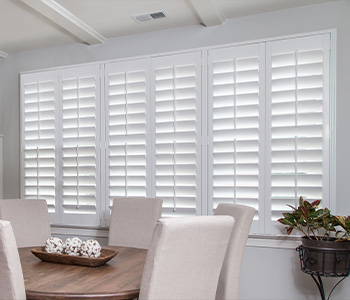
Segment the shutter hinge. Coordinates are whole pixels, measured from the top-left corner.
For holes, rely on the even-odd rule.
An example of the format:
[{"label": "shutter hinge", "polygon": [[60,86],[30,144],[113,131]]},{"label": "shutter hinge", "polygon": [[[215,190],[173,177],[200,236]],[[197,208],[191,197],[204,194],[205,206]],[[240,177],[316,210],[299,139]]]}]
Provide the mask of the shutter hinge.
[{"label": "shutter hinge", "polygon": [[201,145],[205,147],[209,145],[209,137],[208,136],[206,137],[202,137],[201,140]]},{"label": "shutter hinge", "polygon": [[101,141],[100,144],[100,148],[102,151],[107,149],[107,143],[105,141]]}]

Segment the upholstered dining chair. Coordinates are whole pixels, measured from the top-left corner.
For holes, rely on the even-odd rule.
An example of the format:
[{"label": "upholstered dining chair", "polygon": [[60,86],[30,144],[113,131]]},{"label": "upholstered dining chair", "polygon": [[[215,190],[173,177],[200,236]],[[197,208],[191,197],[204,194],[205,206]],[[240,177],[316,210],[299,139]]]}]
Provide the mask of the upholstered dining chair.
[{"label": "upholstered dining chair", "polygon": [[150,247],[147,254],[145,265],[141,282],[139,300],[153,300],[157,299],[168,300],[198,300],[215,299],[217,284],[224,257],[234,222],[233,218],[229,216],[199,216],[195,217],[171,218],[165,218],[158,220],[155,228]]},{"label": "upholstered dining chair", "polygon": [[238,299],[240,272],[247,240],[250,229],[255,212],[254,208],[242,205],[230,204],[225,204],[223,203],[218,205],[213,215],[228,215],[234,217],[235,221],[235,225],[232,231],[219,280],[216,296],[216,300],[231,300]]},{"label": "upholstered dining chair", "polygon": [[47,204],[45,200],[39,199],[7,199],[3,200],[0,200],[0,219],[10,221],[12,226],[18,247],[43,246],[51,234],[50,224]]},{"label": "upholstered dining chair", "polygon": [[26,299],[25,289],[23,275],[16,242],[12,227],[9,221],[0,220],[0,299],[13,300],[19,300]]},{"label": "upholstered dining chair", "polygon": [[163,200],[158,198],[129,197],[125,198],[115,198],[113,202],[109,232],[109,237],[108,244],[111,246],[121,246],[139,248],[148,249],[156,223],[161,216]]}]

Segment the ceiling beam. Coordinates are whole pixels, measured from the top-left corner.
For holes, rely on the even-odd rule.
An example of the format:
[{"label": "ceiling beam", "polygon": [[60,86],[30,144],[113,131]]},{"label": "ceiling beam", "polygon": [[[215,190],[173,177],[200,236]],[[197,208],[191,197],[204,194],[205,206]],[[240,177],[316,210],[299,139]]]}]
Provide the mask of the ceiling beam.
[{"label": "ceiling beam", "polygon": [[215,0],[190,0],[190,1],[198,15],[203,25],[209,27],[207,26],[212,26],[219,25],[223,24],[226,20],[225,18],[218,7]]},{"label": "ceiling beam", "polygon": [[0,50],[0,59],[7,59],[5,58],[9,55],[5,52]]},{"label": "ceiling beam", "polygon": [[106,38],[102,35],[89,26],[66,9],[59,4],[53,0],[20,0],[56,24],[72,34],[76,37],[81,41],[87,43],[85,44],[92,45],[102,43],[106,41]]}]

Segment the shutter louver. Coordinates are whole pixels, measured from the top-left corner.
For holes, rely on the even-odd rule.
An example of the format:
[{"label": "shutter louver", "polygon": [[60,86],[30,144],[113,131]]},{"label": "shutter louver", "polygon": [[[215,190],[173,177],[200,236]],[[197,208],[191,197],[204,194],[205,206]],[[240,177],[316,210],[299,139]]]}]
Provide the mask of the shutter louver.
[{"label": "shutter louver", "polygon": [[112,205],[113,198],[118,197],[147,197],[147,186],[146,182],[147,166],[146,155],[147,157],[146,136],[147,124],[149,121],[146,117],[148,90],[146,82],[147,70],[146,72],[147,60],[144,59],[127,62],[119,62],[106,65],[106,79],[107,101],[108,106],[107,113],[107,146],[108,184],[109,205]]},{"label": "shutter louver", "polygon": [[56,172],[57,168],[56,163],[55,130],[56,130],[55,121],[55,102],[57,97],[56,80],[55,76],[53,72],[44,72],[32,75],[21,75],[23,114],[22,120],[23,128],[22,140],[23,146],[23,174],[24,198],[46,199],[47,203],[51,222],[57,222],[58,212],[55,201],[56,197]]},{"label": "shutter louver", "polygon": [[63,184],[62,188],[63,214],[64,224],[81,225],[99,225],[99,204],[97,201],[99,178],[99,170],[97,166],[98,158],[98,124],[97,117],[99,113],[98,102],[99,104],[99,70],[98,66],[92,66],[73,69],[68,69],[63,71],[61,80],[62,90],[62,176]]},{"label": "shutter louver", "polygon": [[163,200],[163,216],[177,216],[201,214],[201,209],[199,196],[200,192],[200,126],[199,122],[200,110],[200,53],[192,53],[188,54],[178,55],[156,58],[152,59],[152,93],[155,97],[153,106],[155,118],[154,122],[155,144],[154,152],[155,158],[155,196]]},{"label": "shutter louver", "polygon": [[251,231],[257,232],[261,215],[257,212],[261,211],[259,200],[260,196],[259,187],[261,163],[259,157],[261,149],[260,132],[262,127],[260,111],[262,104],[260,77],[261,67],[263,63],[260,53],[260,45],[254,45],[213,50],[209,50],[209,100],[209,143],[208,156],[209,160],[208,171],[208,187],[209,207],[214,210],[219,203],[232,203],[253,206],[257,211]]},{"label": "shutter louver", "polygon": [[[287,208],[287,204],[297,205],[300,196],[310,201],[323,198],[323,180],[325,164],[324,154],[329,153],[324,144],[325,128],[329,122],[324,110],[327,100],[327,89],[324,74],[328,72],[326,69],[325,58],[329,53],[324,47],[328,37],[320,36],[302,38],[285,41],[271,42],[268,49],[269,65],[269,75],[267,79],[270,96],[270,115],[271,124],[269,124],[271,153],[268,161],[271,169],[271,190],[269,196],[271,200],[271,212],[270,221],[275,222]],[[322,204],[326,207],[328,199],[323,199]]]}]

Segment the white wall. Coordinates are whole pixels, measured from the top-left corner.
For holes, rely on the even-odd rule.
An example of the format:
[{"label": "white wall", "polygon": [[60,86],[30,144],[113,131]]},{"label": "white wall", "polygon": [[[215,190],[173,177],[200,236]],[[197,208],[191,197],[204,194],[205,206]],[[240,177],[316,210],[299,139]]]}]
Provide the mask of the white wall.
[{"label": "white wall", "polygon": [[[349,74],[350,68],[350,1],[344,0],[330,3],[269,13],[230,20],[223,25],[210,28],[199,26],[192,26],[112,39],[103,45],[89,46],[78,44],[9,55],[7,59],[0,62],[1,82],[2,89],[0,93],[1,107],[1,122],[0,133],[4,134],[4,198],[16,198],[20,196],[19,147],[20,117],[19,102],[19,72],[23,71],[127,57],[228,43],[239,42],[286,35],[337,28],[337,67],[336,106],[337,110],[336,121],[336,190],[337,214],[350,214],[350,200],[348,194],[350,162],[350,143],[348,131],[350,127],[350,102],[348,98],[350,94]],[[300,271],[297,254],[294,250],[268,248],[248,247],[243,266],[240,295],[242,299],[319,299],[318,291],[311,278]],[[349,278],[332,293],[332,299],[350,299],[350,291]],[[332,279],[325,279],[327,291]]]},{"label": "white wall", "polygon": [[[300,269],[300,264],[297,252],[293,249],[281,249],[267,248],[247,247],[246,250],[242,268],[239,299],[246,300],[260,299],[269,300],[317,300],[321,299],[319,292],[315,284],[310,275],[304,274]],[[346,278],[334,291],[329,299],[333,300],[350,300],[350,279]],[[327,298],[330,291],[340,278],[322,278]]]}]

